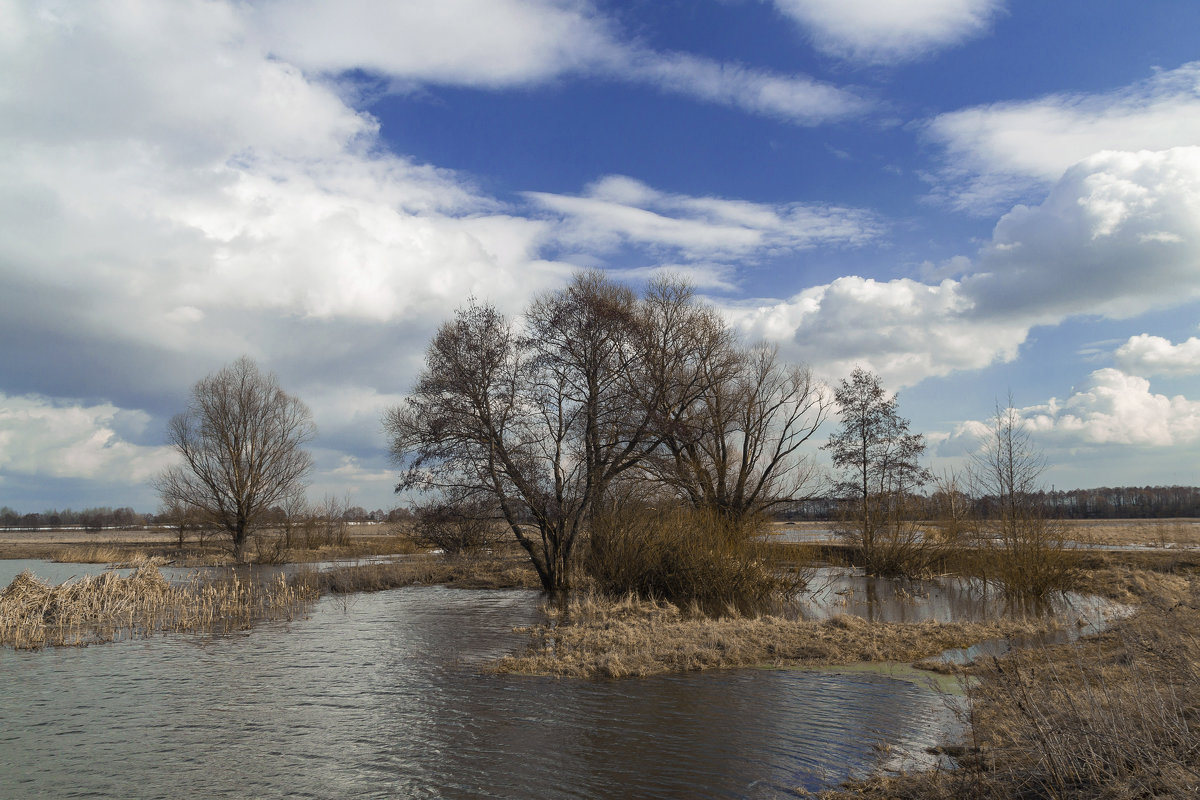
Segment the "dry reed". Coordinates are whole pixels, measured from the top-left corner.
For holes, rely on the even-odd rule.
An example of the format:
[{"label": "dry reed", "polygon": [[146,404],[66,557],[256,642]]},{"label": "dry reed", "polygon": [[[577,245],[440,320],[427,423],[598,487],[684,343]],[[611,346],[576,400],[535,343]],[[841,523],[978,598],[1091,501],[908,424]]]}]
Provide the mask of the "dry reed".
[{"label": "dry reed", "polygon": [[1168,582],[1141,579],[1143,606],[1136,614],[1077,644],[1017,650],[1004,658],[988,660],[974,669],[966,692],[970,698],[967,746],[945,748],[959,759],[960,768],[901,775],[878,775],[820,795],[826,798],[982,798],[1192,798],[1200,796],[1200,584],[1194,574],[1181,586],[1173,575]]},{"label": "dry reed", "polygon": [[491,667],[496,672],[553,675],[567,677],[638,677],[658,673],[758,665],[828,665],[861,662],[910,662],[988,639],[1033,634],[1054,628],[1053,619],[1014,619],[984,623],[874,623],[844,615],[822,623],[771,616],[740,617],[735,611],[721,618],[706,616],[697,606],[687,611],[669,603],[640,600],[633,595],[615,601],[593,596],[572,599],[565,605],[547,605],[548,623],[520,629],[531,637],[524,654],[504,657]]},{"label": "dry reed", "polygon": [[28,570],[20,574],[0,594],[0,644],[20,649],[37,649],[49,646],[76,646],[165,632],[218,633],[245,629],[258,620],[291,619],[303,613],[319,595],[316,583],[306,577],[290,582],[281,577],[265,583],[232,578],[214,582],[203,581],[195,576],[181,586],[168,583],[152,563],[141,563],[128,578],[111,571],[58,586],[50,586],[36,579]]}]

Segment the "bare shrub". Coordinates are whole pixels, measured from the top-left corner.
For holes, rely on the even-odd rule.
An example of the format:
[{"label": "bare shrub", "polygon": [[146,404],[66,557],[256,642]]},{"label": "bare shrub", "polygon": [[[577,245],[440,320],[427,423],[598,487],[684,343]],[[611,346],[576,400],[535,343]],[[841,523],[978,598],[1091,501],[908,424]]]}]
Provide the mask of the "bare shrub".
[{"label": "bare shrub", "polygon": [[414,517],[411,536],[416,543],[428,548],[439,549],[450,555],[471,553],[498,543],[506,537],[507,530],[499,521],[500,517],[494,505],[480,500],[442,500],[413,505],[412,510]]},{"label": "bare shrub", "polygon": [[[949,554],[957,548],[957,542],[943,536],[941,531],[932,531],[929,524],[918,519],[919,505],[916,498],[902,493],[880,493],[855,503],[835,528],[839,535],[858,550],[853,560],[870,575],[911,578],[926,578],[936,573]],[[870,529],[864,528],[864,520],[870,520]]]},{"label": "bare shrub", "polygon": [[1028,431],[1011,401],[1005,409],[997,408],[992,430],[983,446],[973,457],[971,480],[982,513],[978,523],[979,539],[977,550],[982,561],[979,572],[987,579],[998,581],[1007,593],[1028,598],[1040,598],[1071,588],[1077,579],[1074,560],[1066,548],[1066,526],[1062,521],[1051,516],[1040,496],[1040,477],[1046,466],[1043,455],[1033,445]]},{"label": "bare shrub", "polygon": [[709,610],[721,611],[730,608],[749,611],[775,606],[794,595],[805,583],[803,572],[785,568],[768,557],[763,521],[755,519],[734,521],[713,510],[695,509],[676,504],[649,508],[630,503],[608,508],[593,518],[585,568],[600,590],[615,597],[627,594],[685,604],[696,603]]}]

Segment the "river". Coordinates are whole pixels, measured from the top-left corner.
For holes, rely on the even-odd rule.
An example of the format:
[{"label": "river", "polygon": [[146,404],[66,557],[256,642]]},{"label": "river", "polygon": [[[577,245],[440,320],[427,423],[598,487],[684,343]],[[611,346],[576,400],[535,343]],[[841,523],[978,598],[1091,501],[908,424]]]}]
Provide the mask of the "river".
[{"label": "river", "polygon": [[22,652],[0,649],[0,797],[178,798],[182,796],[332,798],[775,798],[836,783],[877,764],[876,742],[915,757],[957,729],[942,697],[911,681],[876,673],[743,669],[615,681],[590,681],[484,674],[483,664],[522,645],[524,638],[510,629],[537,620],[537,593],[416,587],[363,595],[322,598],[303,621],[263,624],[249,632],[218,637],[168,635],[91,647]]}]

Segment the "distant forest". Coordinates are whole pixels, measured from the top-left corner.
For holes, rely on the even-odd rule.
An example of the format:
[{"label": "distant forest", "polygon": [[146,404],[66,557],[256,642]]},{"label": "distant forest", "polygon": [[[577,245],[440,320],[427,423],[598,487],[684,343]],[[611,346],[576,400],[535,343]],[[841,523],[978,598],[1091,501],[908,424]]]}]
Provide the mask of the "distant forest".
[{"label": "distant forest", "polygon": [[[1054,516],[1066,519],[1111,519],[1200,517],[1200,487],[1184,486],[1146,486],[1142,487],[1106,487],[1087,489],[1042,491],[1036,494]],[[832,520],[838,517],[839,500],[822,498],[798,503],[780,516],[787,519],[806,520]],[[970,500],[979,512],[986,512],[991,498],[984,497]],[[928,512],[925,517],[935,516],[932,510],[936,500],[935,495],[923,498],[928,502]]]},{"label": "distant forest", "polygon": [[[1038,496],[1054,515],[1066,519],[1110,519],[1200,517],[1200,487],[1182,486],[1147,486],[1143,487],[1106,487],[1065,491],[1055,490],[1040,492]],[[99,507],[74,511],[69,509],[22,513],[5,506],[0,508],[0,528],[82,528],[90,530],[137,527],[167,522],[158,515],[139,513],[128,507],[120,508]],[[797,502],[776,516],[789,520],[833,520],[839,517],[839,500],[832,498],[820,498]],[[410,515],[406,509],[367,511],[360,507],[349,507],[342,517],[347,522],[384,522],[406,520]],[[979,511],[986,511],[989,498],[971,500]],[[936,498],[930,496],[925,498],[932,506]]]},{"label": "distant forest", "polygon": [[[0,508],[0,529],[79,528],[90,530],[139,528],[146,525],[165,524],[169,522],[166,515],[139,513],[128,507],[118,508],[102,507],[88,508],[77,511],[68,508],[61,510],[52,509],[37,513],[22,513],[5,506]],[[341,515],[342,521],[360,523],[393,521],[409,517],[406,509],[386,511],[379,509],[369,512],[360,507],[349,507]],[[277,515],[282,519],[283,511],[279,510]],[[268,517],[268,524],[274,521]]]}]

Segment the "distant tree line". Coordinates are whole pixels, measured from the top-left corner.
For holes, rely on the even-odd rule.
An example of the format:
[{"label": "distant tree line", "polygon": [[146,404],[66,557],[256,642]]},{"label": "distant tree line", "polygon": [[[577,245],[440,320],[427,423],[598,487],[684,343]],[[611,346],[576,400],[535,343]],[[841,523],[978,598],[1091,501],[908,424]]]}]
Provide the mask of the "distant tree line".
[{"label": "distant tree line", "polygon": [[[114,508],[108,507],[85,508],[80,510],[66,509],[50,509],[40,512],[23,513],[4,505],[0,510],[0,528],[82,528],[88,530],[139,528],[148,525],[172,524],[172,515],[164,511],[159,513],[140,513],[129,507]],[[342,521],[356,523],[398,522],[408,520],[412,515],[407,509],[397,508],[389,510],[377,509],[369,511],[360,506],[350,506],[338,515]],[[288,515],[282,507],[275,506],[267,514],[265,520],[268,524],[280,524]]]},{"label": "distant tree line", "polygon": [[99,530],[103,528],[129,528],[142,526],[149,520],[148,515],[139,513],[128,507],[117,508],[105,507],[87,508],[76,511],[68,508],[60,510],[52,508],[42,512],[22,513],[4,505],[0,510],[0,527],[9,528],[55,528],[66,527]]},{"label": "distant tree line", "polygon": [[[1200,517],[1200,486],[1145,486],[1141,487],[1107,487],[1067,490],[1046,490],[1034,492],[1031,496],[1049,512],[1064,519],[1111,519]],[[848,499],[833,497],[822,497],[798,501],[782,509],[777,516],[782,520],[834,521],[841,518],[842,510]],[[941,493],[936,491],[926,495],[914,494],[915,513],[924,518],[933,518]],[[995,497],[964,497],[971,511],[985,517],[991,505],[997,502]]]}]

